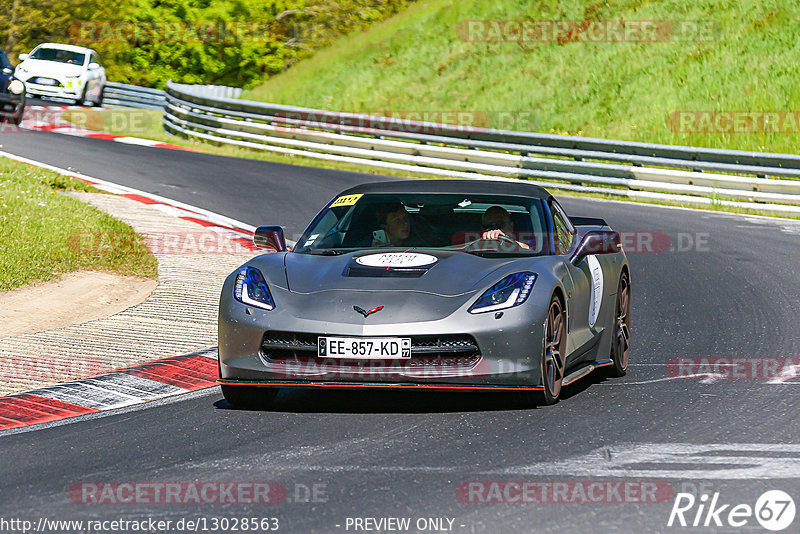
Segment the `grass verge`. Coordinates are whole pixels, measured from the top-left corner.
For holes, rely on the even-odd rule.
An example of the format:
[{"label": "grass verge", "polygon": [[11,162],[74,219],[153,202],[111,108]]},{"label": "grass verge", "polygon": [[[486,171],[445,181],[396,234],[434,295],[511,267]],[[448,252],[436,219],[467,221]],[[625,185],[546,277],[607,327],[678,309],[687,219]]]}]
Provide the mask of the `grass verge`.
[{"label": "grass verge", "polygon": [[[69,191],[96,191],[82,182],[42,169],[0,158],[0,291],[7,291],[23,285],[52,279],[63,273],[84,269],[94,269],[147,278],[155,278],[157,274],[157,260],[130,226],[89,205],[62,193]],[[108,236],[105,246],[81,247],[81,236],[92,236],[97,244],[96,236]]]},{"label": "grass verge", "polygon": [[[788,153],[796,152],[800,136],[796,59],[800,46],[800,4],[774,0],[693,0],[623,0],[602,3],[595,0],[525,2],[518,0],[475,2],[451,0],[423,0],[364,32],[352,34],[242,95],[246,99],[326,109],[402,115],[412,111],[473,113],[478,126],[486,119],[491,127],[669,144]],[[646,21],[658,31],[618,34],[612,30],[622,21],[637,29]],[[505,21],[529,21],[536,31],[514,33],[515,24],[503,25]],[[717,123],[714,113],[737,112],[737,122],[723,114]],[[759,112],[776,112],[770,118]],[[572,28],[559,30],[559,23]]]}]

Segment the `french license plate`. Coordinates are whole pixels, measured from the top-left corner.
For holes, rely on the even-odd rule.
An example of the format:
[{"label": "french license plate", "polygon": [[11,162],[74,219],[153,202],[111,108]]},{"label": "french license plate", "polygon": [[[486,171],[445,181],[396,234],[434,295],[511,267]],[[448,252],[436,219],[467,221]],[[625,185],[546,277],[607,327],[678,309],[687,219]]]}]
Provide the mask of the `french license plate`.
[{"label": "french license plate", "polygon": [[392,337],[380,338],[323,337],[321,335],[318,339],[318,356],[329,358],[368,359],[407,359],[411,357],[411,338],[396,338]]}]

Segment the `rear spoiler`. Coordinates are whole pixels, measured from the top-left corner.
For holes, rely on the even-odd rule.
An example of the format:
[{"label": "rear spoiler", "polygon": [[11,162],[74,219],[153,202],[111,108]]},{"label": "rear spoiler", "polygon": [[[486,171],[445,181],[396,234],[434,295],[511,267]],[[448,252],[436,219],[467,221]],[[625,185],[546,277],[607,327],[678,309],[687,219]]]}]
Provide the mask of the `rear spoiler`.
[{"label": "rear spoiler", "polygon": [[605,220],[601,218],[587,217],[568,217],[574,226],[608,226],[608,224]]}]

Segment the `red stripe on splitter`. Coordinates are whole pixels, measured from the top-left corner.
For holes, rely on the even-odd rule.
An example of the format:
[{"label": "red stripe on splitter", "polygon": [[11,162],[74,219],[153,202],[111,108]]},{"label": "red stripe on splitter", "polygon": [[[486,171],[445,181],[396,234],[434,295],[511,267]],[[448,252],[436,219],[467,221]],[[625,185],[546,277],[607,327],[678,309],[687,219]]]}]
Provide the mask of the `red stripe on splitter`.
[{"label": "red stripe on splitter", "polygon": [[95,409],[86,407],[32,394],[20,394],[22,395],[0,398],[0,430],[42,423],[90,413],[98,411]]},{"label": "red stripe on splitter", "polygon": [[216,385],[218,370],[216,361],[201,355],[193,355],[189,357],[169,358],[125,370],[125,373],[172,385],[192,391],[202,389]]}]

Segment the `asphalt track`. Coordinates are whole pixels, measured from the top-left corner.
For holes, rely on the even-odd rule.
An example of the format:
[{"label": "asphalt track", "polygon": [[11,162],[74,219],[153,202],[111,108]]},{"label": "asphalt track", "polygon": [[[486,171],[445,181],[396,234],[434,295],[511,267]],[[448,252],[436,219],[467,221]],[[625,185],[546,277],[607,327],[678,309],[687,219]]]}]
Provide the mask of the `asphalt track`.
[{"label": "asphalt track", "polygon": [[[24,433],[0,435],[0,518],[107,519],[279,518],[281,532],[363,532],[353,518],[411,518],[411,532],[421,531],[418,518],[452,518],[451,532],[712,532],[765,531],[754,517],[738,528],[727,525],[727,511],[720,516],[724,527],[666,527],[678,491],[718,497],[719,503],[754,505],[764,490],[779,489],[800,500],[800,428],[797,422],[798,380],[776,380],[747,374],[734,380],[704,376],[674,380],[673,358],[749,358],[767,362],[800,357],[799,223],[565,197],[562,202],[570,214],[604,217],[617,230],[667,234],[672,250],[649,253],[629,248],[633,293],[633,343],[629,373],[620,380],[589,379],[567,389],[560,404],[543,408],[528,408],[511,395],[388,392],[284,391],[267,411],[231,410],[216,388],[178,400]],[[295,234],[326,200],[350,185],[383,177],[135,146],[45,133],[0,133],[2,150],[189,203],[253,224],[282,223]],[[69,489],[76,483],[187,482],[277,482],[287,489],[287,500],[273,504],[155,504],[139,503],[87,504],[70,499]],[[596,481],[658,484],[656,503],[619,502],[614,492],[604,493],[611,502],[475,503],[457,489],[469,481],[567,482],[571,493]],[[684,516],[691,524],[698,506]],[[797,531],[798,519],[786,531]]]}]

